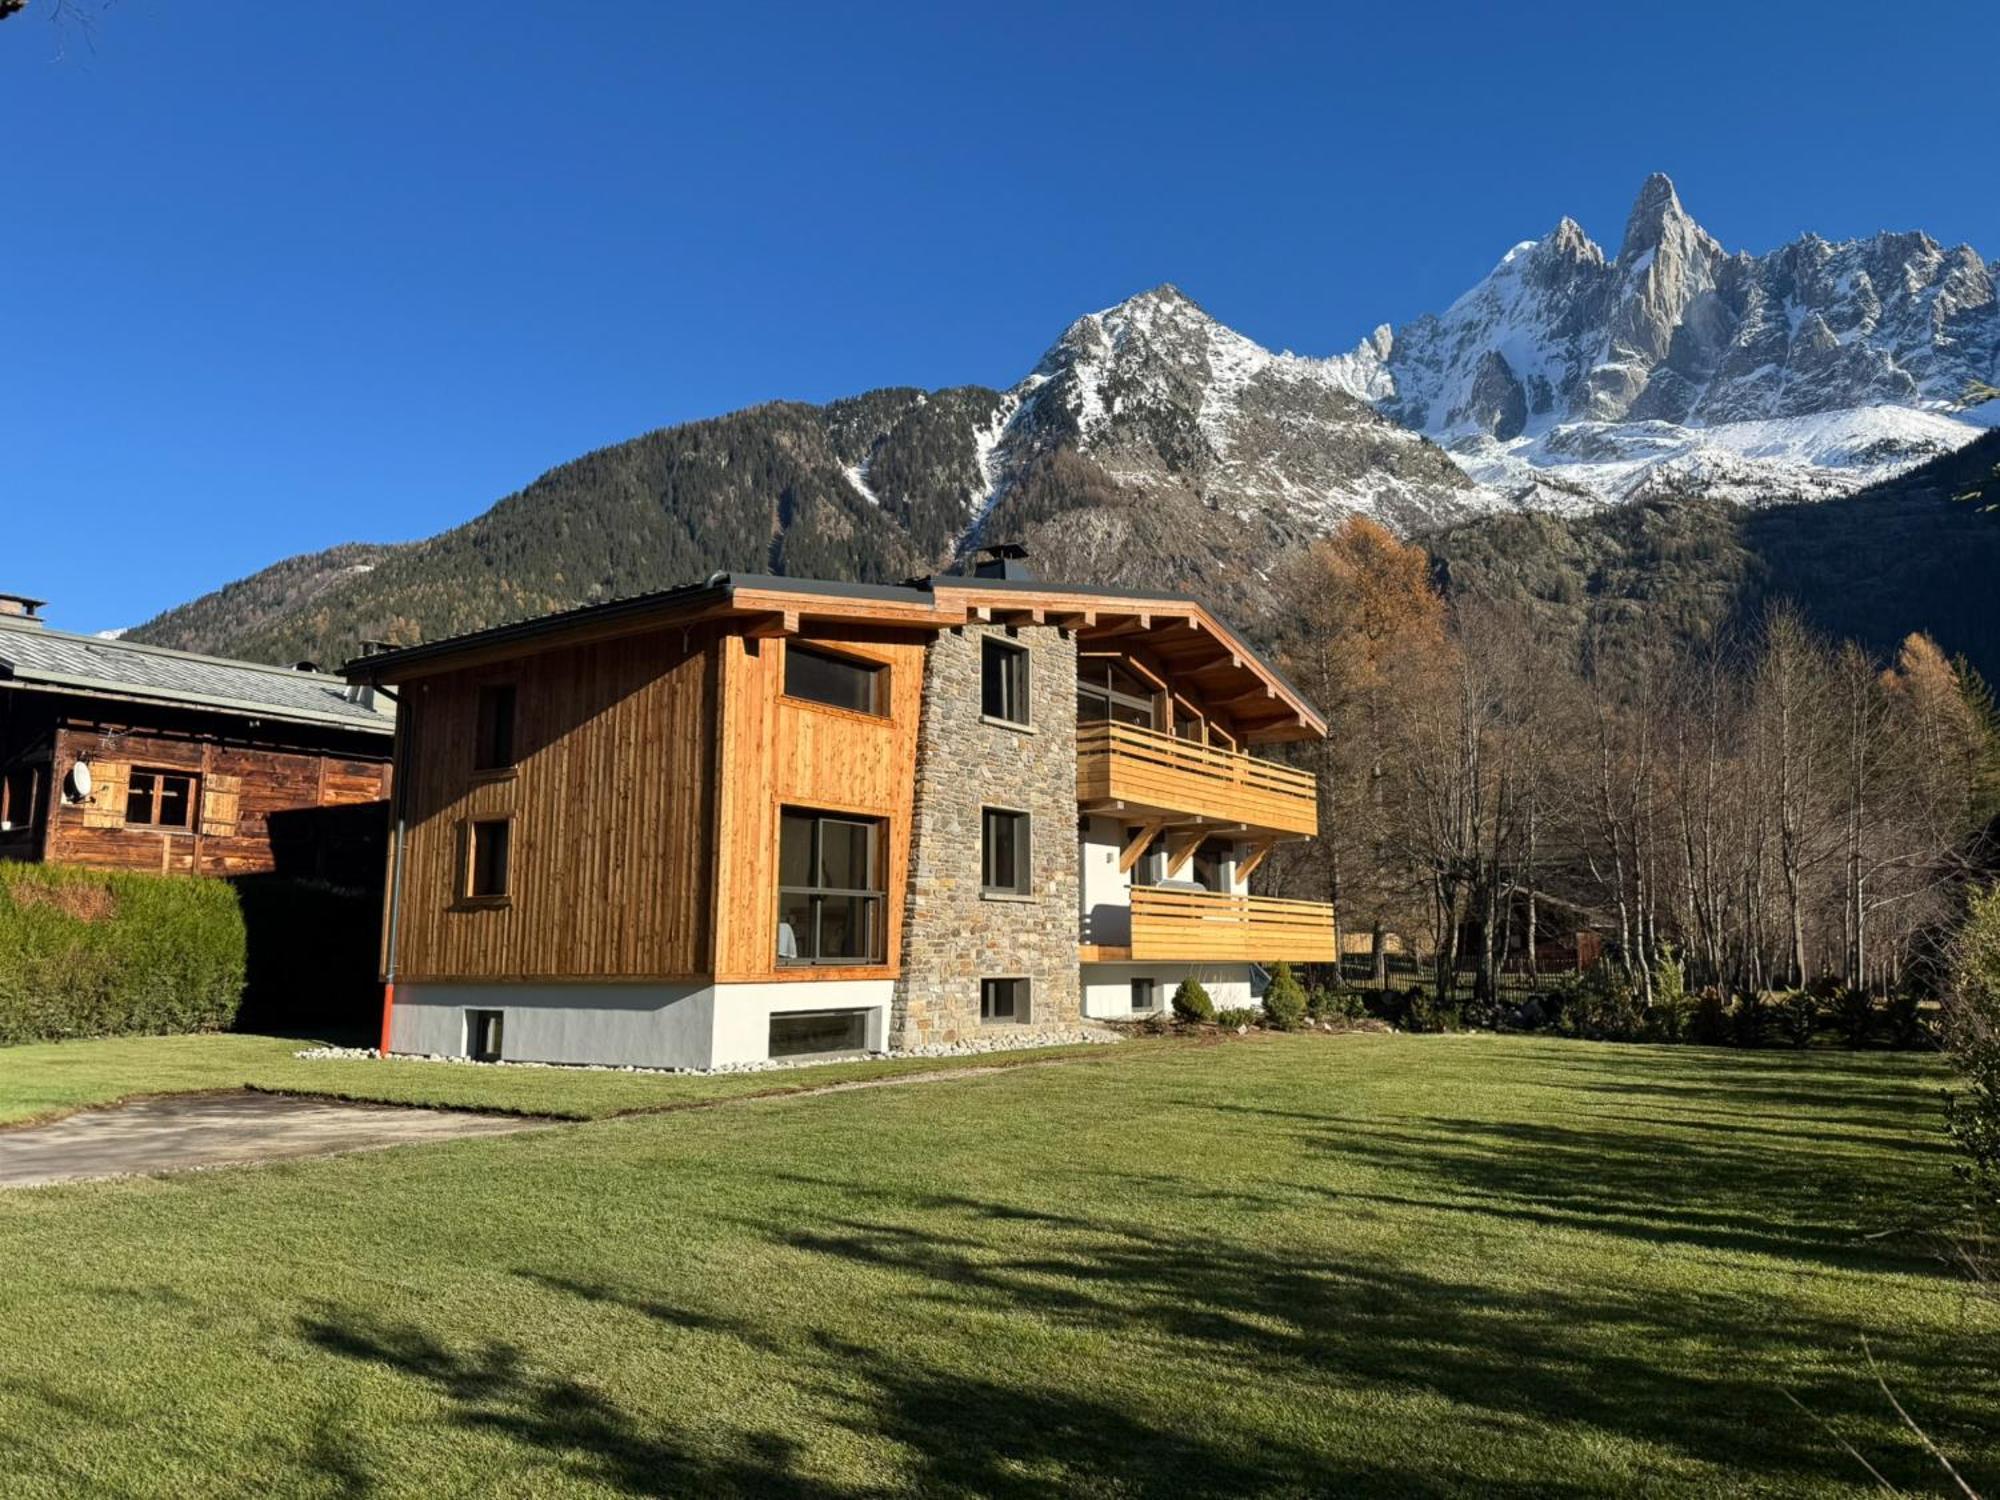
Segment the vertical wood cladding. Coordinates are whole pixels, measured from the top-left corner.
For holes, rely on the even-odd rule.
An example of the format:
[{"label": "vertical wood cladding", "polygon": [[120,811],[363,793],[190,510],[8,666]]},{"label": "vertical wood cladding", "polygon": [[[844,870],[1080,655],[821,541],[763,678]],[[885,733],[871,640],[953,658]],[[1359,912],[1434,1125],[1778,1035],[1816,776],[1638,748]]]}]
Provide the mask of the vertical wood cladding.
[{"label": "vertical wood cladding", "polygon": [[[413,679],[399,686],[407,830],[395,969],[400,979],[665,979],[701,975],[710,966],[716,794],[714,629],[676,629],[526,655],[509,661]],[[510,890],[501,902],[467,900],[464,855],[472,821],[510,819]],[[492,683],[515,687],[514,768],[475,771],[479,687]]]},{"label": "vertical wood cladding", "polygon": [[[94,774],[93,798],[82,804],[51,795],[43,857],[50,862],[102,868],[226,877],[267,873],[277,868],[270,819],[281,814],[382,801],[389,793],[390,766],[384,761],[300,751],[247,747],[182,736],[71,725],[56,730],[51,774],[58,779],[78,758],[89,758]],[[124,799],[134,769],[188,773],[199,777],[202,795],[191,828],[171,830],[126,825]]]},{"label": "vertical wood cladding", "polygon": [[[916,749],[927,635],[859,628],[809,631],[807,642],[888,665],[887,715],[871,715],[790,699],[783,694],[785,642],[728,635],[720,644],[722,801],[715,879],[716,977],[726,980],[796,980],[893,977],[899,964]],[[786,806],[877,817],[885,821],[886,963],[850,966],[779,966],[776,956],[779,813]]]}]

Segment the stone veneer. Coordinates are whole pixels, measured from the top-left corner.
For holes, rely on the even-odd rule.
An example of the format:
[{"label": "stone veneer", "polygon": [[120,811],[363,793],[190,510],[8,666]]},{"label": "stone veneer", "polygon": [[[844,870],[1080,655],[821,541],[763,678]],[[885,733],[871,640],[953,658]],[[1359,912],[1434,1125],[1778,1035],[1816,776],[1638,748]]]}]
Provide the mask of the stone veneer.
[{"label": "stone veneer", "polygon": [[[1080,1018],[1078,805],[1076,799],[1076,651],[1074,641],[1055,627],[969,626],[937,636],[926,656],[901,969],[889,1029],[894,1047],[946,1043],[997,1030],[979,1021],[981,978],[1027,977],[1031,1008],[1022,1032],[1074,1026]],[[1030,895],[992,899],[981,892],[981,810],[991,805],[1030,814]],[[982,717],[981,642],[988,635],[1009,637],[1030,649],[1030,726],[1024,731]]]}]

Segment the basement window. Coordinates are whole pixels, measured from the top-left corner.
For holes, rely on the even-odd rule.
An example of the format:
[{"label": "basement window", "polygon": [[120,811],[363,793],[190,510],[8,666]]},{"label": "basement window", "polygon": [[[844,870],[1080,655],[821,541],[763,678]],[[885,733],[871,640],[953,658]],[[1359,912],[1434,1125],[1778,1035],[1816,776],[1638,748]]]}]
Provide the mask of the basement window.
[{"label": "basement window", "polygon": [[1019,1024],[1027,1021],[1029,1010],[1029,980],[1018,977],[982,979],[980,989],[980,1019],[982,1024]]},{"label": "basement window", "polygon": [[188,774],[153,770],[133,769],[129,774],[125,814],[126,825],[185,831],[193,828],[199,777]]},{"label": "basement window", "polygon": [[475,770],[487,772],[511,769],[516,764],[515,737],[517,693],[514,684],[485,684],[478,689],[476,712]]},{"label": "basement window", "polygon": [[1135,978],[1130,981],[1130,1010],[1137,1015],[1156,1011],[1159,1006],[1158,983],[1154,978]]},{"label": "basement window", "polygon": [[857,1055],[866,1052],[869,1011],[864,1010],[825,1010],[771,1015],[769,1024],[768,1055],[771,1059]]},{"label": "basement window", "polygon": [[467,897],[474,900],[495,901],[505,899],[509,893],[511,853],[511,821],[503,819],[473,821],[469,836]]},{"label": "basement window", "polygon": [[1001,639],[989,637],[982,641],[982,712],[985,717],[1019,725],[1029,724],[1029,656],[1026,647]]},{"label": "basement window", "polygon": [[503,1033],[503,1011],[490,1009],[465,1011],[465,1055],[474,1061],[493,1062],[501,1060]]},{"label": "basement window", "polygon": [[886,715],[888,668],[882,664],[790,643],[785,648],[784,693],[789,697],[875,716]]}]

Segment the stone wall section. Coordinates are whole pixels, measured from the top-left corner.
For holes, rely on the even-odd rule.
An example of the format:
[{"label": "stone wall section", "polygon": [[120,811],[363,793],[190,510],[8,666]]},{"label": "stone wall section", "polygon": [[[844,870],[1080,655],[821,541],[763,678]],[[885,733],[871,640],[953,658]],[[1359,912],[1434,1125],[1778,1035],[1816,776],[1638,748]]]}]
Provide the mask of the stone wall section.
[{"label": "stone wall section", "polygon": [[[1078,806],[1076,800],[1076,647],[1064,631],[1048,626],[971,626],[940,634],[927,651],[901,961],[891,1018],[891,1045],[901,1047],[954,1042],[1000,1029],[980,1021],[980,980],[987,977],[1026,977],[1030,982],[1030,1017],[1017,1028],[1024,1034],[1075,1027],[1080,1019]],[[1030,890],[1024,897],[993,897],[981,893],[981,812],[989,806],[1030,814]],[[982,641],[993,634],[1025,646],[1030,653],[1029,724],[1024,730],[982,717]]]}]

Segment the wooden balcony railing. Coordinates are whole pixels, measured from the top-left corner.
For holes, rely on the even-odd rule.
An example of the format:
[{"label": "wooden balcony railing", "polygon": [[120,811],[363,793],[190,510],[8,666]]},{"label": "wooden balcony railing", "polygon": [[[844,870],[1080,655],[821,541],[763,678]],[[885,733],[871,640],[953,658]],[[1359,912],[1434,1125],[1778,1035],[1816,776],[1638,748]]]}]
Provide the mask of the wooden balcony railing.
[{"label": "wooden balcony railing", "polygon": [[1160,731],[1114,722],[1082,724],[1078,733],[1078,798],[1086,806],[1118,805],[1131,812],[1189,816],[1292,836],[1312,836],[1318,831],[1316,786],[1313,774],[1240,753],[1194,744]]},{"label": "wooden balcony railing", "polygon": [[1292,962],[1333,962],[1336,958],[1333,908],[1326,903],[1137,886],[1131,891],[1130,956],[1133,960]]}]

